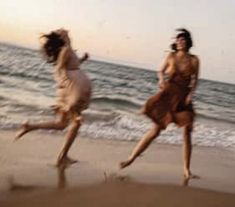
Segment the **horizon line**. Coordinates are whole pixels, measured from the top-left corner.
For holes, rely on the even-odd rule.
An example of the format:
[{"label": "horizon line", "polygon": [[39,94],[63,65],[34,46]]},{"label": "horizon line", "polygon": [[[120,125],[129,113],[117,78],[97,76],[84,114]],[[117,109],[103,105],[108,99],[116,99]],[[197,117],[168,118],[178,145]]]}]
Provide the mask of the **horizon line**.
[{"label": "horizon line", "polygon": [[[146,66],[149,64],[139,63],[135,63],[130,61],[126,61],[117,59],[108,58],[96,55],[92,55],[91,53],[90,57],[90,61],[102,62],[105,63],[109,64],[118,65],[126,67],[136,68],[136,69],[152,71],[159,72],[159,70],[152,70],[150,66]],[[21,49],[26,49],[31,50],[38,51],[40,50],[32,47],[29,47],[14,43],[12,43],[5,41],[0,41],[0,44],[4,44],[9,46],[23,48]],[[235,85],[235,83],[227,82],[222,81],[218,80],[203,78],[199,78],[199,80],[203,80],[215,82],[232,85]],[[96,58],[91,58],[91,56],[95,57]]]}]

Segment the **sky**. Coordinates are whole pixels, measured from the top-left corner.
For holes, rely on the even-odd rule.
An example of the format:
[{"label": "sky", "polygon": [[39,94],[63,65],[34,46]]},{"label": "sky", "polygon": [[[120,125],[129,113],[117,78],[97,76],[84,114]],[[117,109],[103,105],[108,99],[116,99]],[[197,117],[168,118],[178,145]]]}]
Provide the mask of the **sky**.
[{"label": "sky", "polygon": [[200,74],[200,78],[226,82],[235,84],[235,0],[229,0],[133,0],[20,0],[0,0],[0,42],[5,42],[35,49],[39,48],[39,35],[62,27],[69,30],[72,41],[73,47],[81,53],[89,52],[92,58],[97,59],[136,66],[154,70],[158,70],[169,50],[169,45],[174,41],[175,31],[176,28],[184,27],[191,31],[194,43],[191,53],[198,55],[201,63]]}]

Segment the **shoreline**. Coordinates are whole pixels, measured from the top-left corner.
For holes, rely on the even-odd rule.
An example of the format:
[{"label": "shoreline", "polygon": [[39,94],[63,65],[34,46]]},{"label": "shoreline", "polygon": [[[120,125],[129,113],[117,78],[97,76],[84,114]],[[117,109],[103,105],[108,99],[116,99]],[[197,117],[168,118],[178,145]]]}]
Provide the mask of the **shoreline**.
[{"label": "shoreline", "polygon": [[81,138],[77,138],[69,153],[72,158],[78,159],[79,162],[64,170],[58,170],[54,165],[58,154],[64,142],[63,137],[65,133],[51,133],[33,132],[28,134],[23,138],[13,143],[14,131],[4,130],[0,130],[0,201],[10,202],[18,199],[22,196],[34,197],[33,195],[39,196],[41,194],[48,198],[60,189],[73,192],[86,192],[87,196],[89,195],[88,188],[92,192],[99,188],[104,191],[122,192],[127,185],[127,192],[138,191],[133,189],[148,188],[152,195],[158,189],[161,193],[166,187],[165,191],[173,194],[179,192],[183,194],[187,191],[192,192],[192,199],[198,193],[207,196],[212,195],[216,198],[217,194],[223,197],[235,197],[235,177],[234,173],[235,165],[234,149],[225,149],[209,147],[202,147],[194,146],[192,157],[192,173],[200,177],[199,179],[191,179],[187,184],[183,178],[182,149],[181,145],[174,145],[154,143],[129,167],[120,171],[118,167],[119,162],[125,160],[137,142],[133,141],[124,141],[100,139]]}]

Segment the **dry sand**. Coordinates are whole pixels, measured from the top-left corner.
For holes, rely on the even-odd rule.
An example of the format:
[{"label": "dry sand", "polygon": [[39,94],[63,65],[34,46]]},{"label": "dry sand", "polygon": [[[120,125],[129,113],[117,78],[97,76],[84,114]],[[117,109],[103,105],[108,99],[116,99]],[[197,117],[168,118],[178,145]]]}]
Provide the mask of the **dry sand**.
[{"label": "dry sand", "polygon": [[101,140],[94,140],[86,138],[77,139],[71,150],[70,156],[79,160],[79,162],[69,168],[59,170],[53,166],[57,155],[63,143],[63,133],[58,133],[32,132],[17,142],[12,142],[15,132],[1,130],[0,135],[0,207],[15,206],[88,206],[212,206],[235,207],[235,153],[234,149],[224,149],[201,147],[193,147],[192,170],[194,174],[198,175],[201,179],[193,179],[186,183],[183,178],[182,173],[182,154],[181,146],[165,145],[153,143],[147,151],[128,168],[123,170],[118,170],[118,163],[127,157],[136,143],[110,140],[105,139]]}]

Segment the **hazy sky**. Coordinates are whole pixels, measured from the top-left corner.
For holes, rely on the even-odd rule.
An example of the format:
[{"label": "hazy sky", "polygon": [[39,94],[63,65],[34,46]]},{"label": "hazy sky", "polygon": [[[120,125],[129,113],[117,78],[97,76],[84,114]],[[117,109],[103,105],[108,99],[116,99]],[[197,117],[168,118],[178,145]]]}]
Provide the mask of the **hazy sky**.
[{"label": "hazy sky", "polygon": [[167,52],[175,34],[174,29],[181,27],[186,27],[191,31],[195,45],[191,52],[199,55],[201,62],[201,78],[211,79],[226,82],[235,83],[235,0],[144,0],[0,0],[0,41],[21,45],[26,47],[39,48],[38,40],[39,34],[45,32],[62,27],[69,29],[74,48],[81,52],[88,51],[93,57],[120,63],[126,63],[155,70],[157,70]]}]

